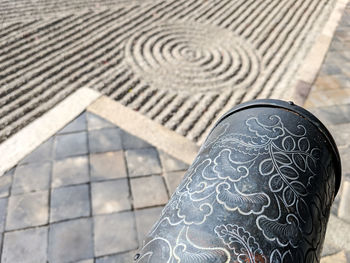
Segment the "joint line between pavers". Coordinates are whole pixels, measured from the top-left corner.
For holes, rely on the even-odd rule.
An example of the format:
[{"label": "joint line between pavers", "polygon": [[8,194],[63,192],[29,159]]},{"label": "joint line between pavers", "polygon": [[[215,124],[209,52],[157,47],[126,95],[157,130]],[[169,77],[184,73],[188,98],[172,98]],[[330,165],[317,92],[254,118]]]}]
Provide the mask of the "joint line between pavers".
[{"label": "joint line between pavers", "polygon": [[316,78],[325,58],[331,43],[337,27],[341,20],[342,15],[346,7],[347,3],[350,3],[350,0],[338,0],[334,7],[332,12],[322,31],[313,45],[310,49],[305,58],[305,63],[301,67],[297,73],[297,77],[294,86],[290,90],[290,92],[286,92],[283,99],[288,100],[293,100],[297,104],[303,106],[311,90],[311,88]]},{"label": "joint line between pavers", "polygon": [[170,155],[190,165],[195,158],[199,149],[198,145],[186,138],[174,132],[151,120],[137,112],[132,110],[117,102],[105,96],[102,96],[89,106],[87,110],[107,120],[133,135],[136,136],[152,145]]},{"label": "joint line between pavers", "polygon": [[91,103],[98,99],[101,95],[100,93],[88,88],[81,88],[69,96],[43,115],[12,136],[0,145],[0,177],[8,170],[17,164],[23,158],[37,147],[56,133],[85,110]]}]

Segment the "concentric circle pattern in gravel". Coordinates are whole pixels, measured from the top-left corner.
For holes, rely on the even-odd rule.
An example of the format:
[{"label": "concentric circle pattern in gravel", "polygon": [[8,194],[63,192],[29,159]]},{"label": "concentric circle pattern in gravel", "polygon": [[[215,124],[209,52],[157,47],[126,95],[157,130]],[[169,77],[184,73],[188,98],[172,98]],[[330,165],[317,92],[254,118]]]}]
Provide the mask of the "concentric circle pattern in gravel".
[{"label": "concentric circle pattern in gravel", "polygon": [[257,98],[280,97],[291,88],[296,72],[311,45],[327,20],[335,1],[325,0],[186,0],[142,1],[82,0],[57,2],[52,0],[18,1],[0,0],[0,142],[44,113],[77,89],[84,87],[93,88],[194,141],[200,141],[217,116],[230,107],[246,100]]}]

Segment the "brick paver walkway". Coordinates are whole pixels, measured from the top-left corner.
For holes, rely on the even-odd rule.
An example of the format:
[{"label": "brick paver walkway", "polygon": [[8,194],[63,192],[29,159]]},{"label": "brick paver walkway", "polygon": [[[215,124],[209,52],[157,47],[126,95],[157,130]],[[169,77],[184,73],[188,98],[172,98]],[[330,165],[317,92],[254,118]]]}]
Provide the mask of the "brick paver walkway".
[{"label": "brick paver walkway", "polygon": [[341,21],[336,31],[326,58],[317,79],[305,104],[306,107],[310,110],[324,122],[334,136],[339,149],[342,161],[342,171],[343,175],[341,188],[332,207],[332,212],[328,226],[327,237],[323,252],[324,255],[339,253],[342,259],[334,258],[327,262],[346,262],[345,256],[350,263],[350,163],[350,4],[348,4]]},{"label": "brick paver walkway", "polygon": [[188,166],[151,146],[147,143],[131,135],[99,117],[85,112],[26,157],[15,167],[0,178],[0,233],[1,263],[48,262],[90,262],[104,263],[111,262],[131,262],[132,255],[141,243],[144,236],[156,220],[170,195],[178,184]]},{"label": "brick paver walkway", "polygon": [[[143,237],[154,222],[187,168],[186,164],[182,163],[95,115],[84,113],[29,155],[0,179],[0,262],[77,262],[93,263],[130,262]],[[195,20],[199,23],[239,24],[240,20],[248,22],[236,28],[243,35],[256,37],[263,31],[254,25],[260,20],[248,15],[248,10],[272,10],[275,4],[286,11],[287,17],[292,23],[268,24],[281,29],[277,35],[266,35],[268,41],[272,41],[274,50],[266,43],[258,47],[264,54],[263,64],[272,77],[265,75],[267,82],[261,81],[257,84],[272,89],[274,82],[287,71],[279,65],[295,59],[288,51],[288,46],[277,41],[299,20],[291,11],[310,12],[308,18],[318,17],[312,10],[321,11],[321,5],[327,1],[304,1],[304,9],[291,9],[282,1],[269,1],[266,8],[247,1],[237,1],[237,6],[231,6],[231,1],[221,1],[220,5],[212,6],[207,2],[190,1],[183,9],[183,4],[176,1],[161,1],[141,6],[129,6],[113,11],[104,9],[71,14],[49,21],[39,18],[28,23],[28,17],[22,22],[6,25],[5,43],[12,42],[6,47],[11,53],[2,54],[15,57],[20,48],[25,59],[18,64],[3,60],[10,65],[0,79],[1,83],[9,83],[6,89],[14,91],[14,95],[6,92],[1,86],[2,106],[11,101],[12,108],[2,107],[3,121],[0,127],[9,127],[1,133],[3,139],[30,121],[33,116],[38,116],[75,89],[83,85],[98,84],[97,89],[182,134],[192,139],[199,138],[220,108],[229,103],[226,99],[230,92],[205,96],[200,92],[193,92],[191,97],[184,97],[157,86],[142,85],[151,76],[154,64],[147,68],[135,69],[141,57],[139,48],[143,40],[138,33],[142,26],[129,36],[132,41],[126,41],[126,48],[117,46],[119,38],[113,36],[125,28],[119,22],[111,27],[111,22],[131,14],[129,20],[138,23],[135,18],[142,10],[147,11],[143,16],[157,23],[170,16],[188,25],[189,21]],[[350,70],[350,12],[348,7],[336,34],[322,70],[305,105],[325,122],[334,135],[340,150],[343,166],[343,184],[332,210],[323,255],[335,255],[326,262],[346,262],[346,257],[350,258],[350,218],[349,214],[350,194]],[[191,51],[197,40],[189,39],[195,41],[188,47],[178,48],[176,55],[188,63],[197,61],[197,53]],[[79,43],[65,39],[58,41],[50,36],[62,37],[61,29],[68,35],[74,32],[79,32]],[[165,32],[175,33],[181,29],[180,25],[162,24]],[[28,115],[21,115],[21,109],[15,110],[15,99],[24,103]],[[207,46],[208,54],[224,68],[226,61],[215,60],[216,50]],[[46,44],[58,47],[44,56],[34,50],[45,52]],[[288,57],[275,57],[271,55],[277,49],[288,53]],[[310,31],[306,30],[295,38],[286,36],[288,41],[300,40]],[[48,99],[39,109],[35,100],[39,100],[38,94]],[[261,12],[261,19],[267,17],[278,20],[273,11],[267,14]],[[247,16],[242,20],[235,12],[246,14],[241,10],[247,10]],[[251,60],[248,64],[254,66],[254,56],[246,50]],[[123,55],[128,52],[130,56],[126,67]],[[41,92],[52,84],[54,90],[47,93]],[[203,27],[194,22],[196,28],[203,33]],[[83,58],[79,50],[87,50]],[[145,27],[150,33],[155,28]],[[62,57],[62,49],[68,52]],[[22,34],[16,35],[19,27]],[[25,91],[22,95],[17,87]],[[97,51],[96,42],[101,44]],[[131,50],[132,42],[136,48]],[[196,111],[191,112],[195,104]],[[318,9],[313,8],[317,3]]]}]

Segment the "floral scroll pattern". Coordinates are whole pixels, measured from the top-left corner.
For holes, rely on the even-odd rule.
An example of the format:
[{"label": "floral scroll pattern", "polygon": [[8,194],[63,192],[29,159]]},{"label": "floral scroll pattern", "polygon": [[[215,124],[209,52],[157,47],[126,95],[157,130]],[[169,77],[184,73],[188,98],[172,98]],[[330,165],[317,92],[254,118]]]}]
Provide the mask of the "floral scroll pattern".
[{"label": "floral scroll pattern", "polygon": [[[272,115],[262,121],[257,117],[250,117],[244,122],[248,133],[242,134],[228,131],[229,126],[222,122],[216,129],[221,133],[218,140],[210,141],[210,137],[201,150],[202,154],[193,163],[182,182],[163,211],[161,219],[153,228],[150,234],[150,238],[141,251],[141,257],[137,262],[153,262],[152,257],[164,257],[163,262],[235,262],[239,263],[252,262],[261,263],[306,262],[301,259],[293,258],[291,251],[299,247],[304,235],[314,231],[312,219],[319,217],[318,210],[310,208],[308,197],[313,188],[322,151],[317,147],[311,145],[306,128],[300,124],[292,131],[285,126],[280,116]],[[217,220],[213,228],[207,230],[216,241],[207,241],[217,244],[219,239],[223,247],[214,247],[202,241],[191,239],[191,231],[207,224],[211,220]],[[229,222],[225,219],[233,215],[243,220],[255,219],[250,224],[255,224],[256,231],[248,232],[246,228]],[[268,252],[259,244],[263,239],[280,248]],[[171,238],[159,235],[167,228],[175,228],[178,235]],[[161,255],[155,248],[157,243],[163,243],[165,248]],[[332,196],[326,203],[331,204]],[[256,181],[263,182],[257,186]]]}]

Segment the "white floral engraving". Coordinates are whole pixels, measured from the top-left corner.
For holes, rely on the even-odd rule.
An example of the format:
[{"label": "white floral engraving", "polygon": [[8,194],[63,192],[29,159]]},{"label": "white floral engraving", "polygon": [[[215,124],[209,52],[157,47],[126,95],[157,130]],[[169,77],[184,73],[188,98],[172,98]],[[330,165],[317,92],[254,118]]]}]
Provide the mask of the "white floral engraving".
[{"label": "white floral engraving", "polygon": [[[169,202],[163,210],[161,218],[151,231],[150,236],[155,236],[143,248],[141,257],[138,262],[152,262],[151,257],[156,257],[159,251],[150,249],[155,243],[165,246],[162,256],[167,255],[162,262],[174,263],[178,262],[243,263],[266,263],[305,262],[302,255],[293,254],[291,250],[297,251],[305,235],[314,235],[313,221],[328,214],[320,214],[321,198],[318,194],[311,205],[307,203],[310,191],[313,187],[321,154],[320,149],[311,145],[306,128],[302,125],[297,125],[293,131],[286,127],[279,116],[271,115],[261,120],[256,117],[250,117],[244,123],[248,132],[244,134],[228,132],[229,126],[224,122],[217,127],[217,140],[210,139],[202,146],[200,152],[207,153],[197,157]],[[189,230],[194,232],[206,225],[206,230],[221,241],[222,247],[207,245],[196,245],[189,237]],[[328,195],[334,182],[329,178],[333,171],[327,171],[326,196],[328,206],[332,201],[334,196]],[[249,228],[256,229],[252,233],[237,222],[228,222],[231,216],[250,221]],[[267,250],[268,255],[263,252],[264,248],[258,242],[269,242],[278,248]],[[166,228],[173,228],[176,234],[166,238]],[[307,252],[308,258],[316,255]],[[162,238],[158,236],[160,232],[164,234]],[[220,241],[209,241],[216,244]]]}]

